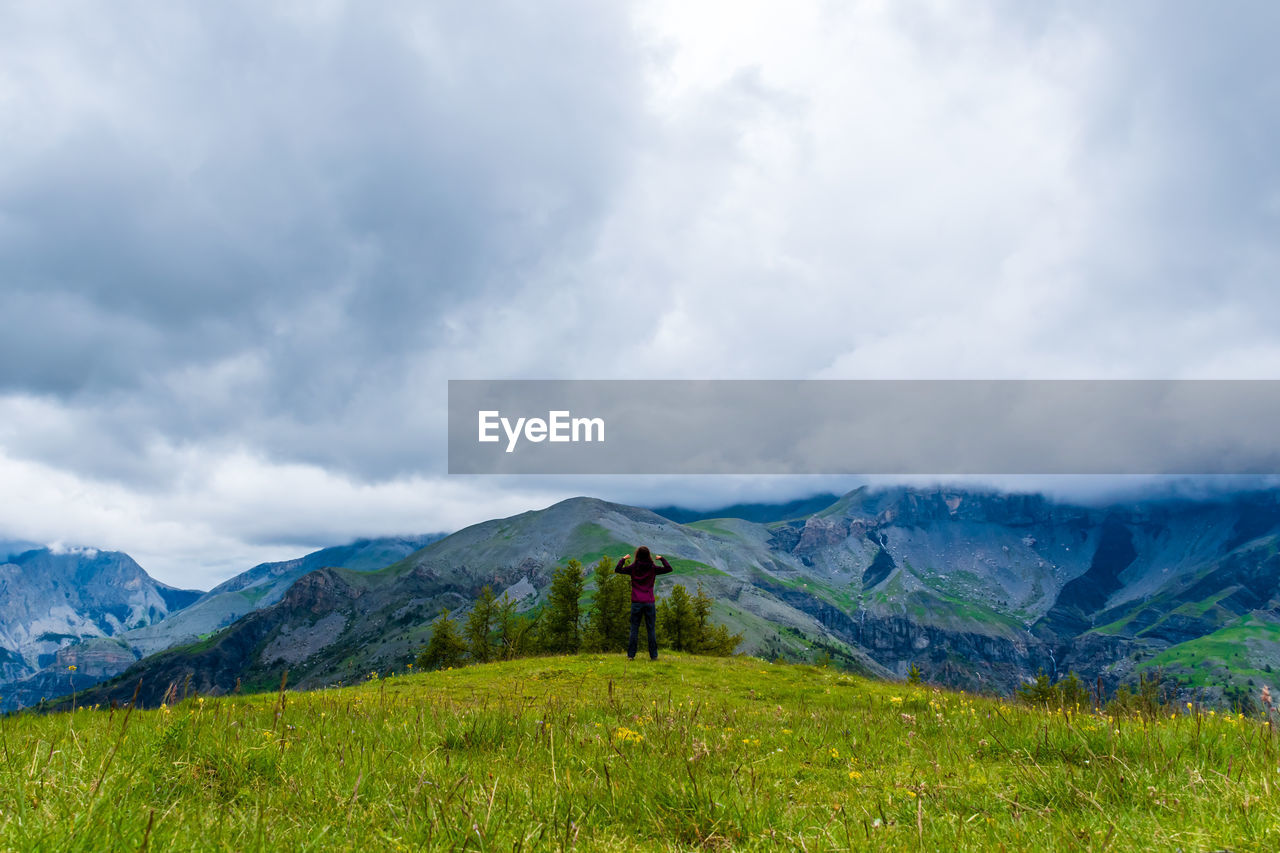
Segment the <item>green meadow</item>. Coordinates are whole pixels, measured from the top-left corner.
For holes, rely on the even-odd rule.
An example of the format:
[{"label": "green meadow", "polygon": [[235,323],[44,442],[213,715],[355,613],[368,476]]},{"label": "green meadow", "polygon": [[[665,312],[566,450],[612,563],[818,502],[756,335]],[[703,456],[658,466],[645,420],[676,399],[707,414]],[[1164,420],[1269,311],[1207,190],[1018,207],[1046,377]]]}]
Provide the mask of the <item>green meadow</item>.
[{"label": "green meadow", "polygon": [[768,663],[751,657],[705,658],[669,653],[656,663],[599,655],[533,658],[440,672],[375,674],[359,685],[311,692],[187,698],[168,708],[131,712],[101,708],[0,718],[0,848],[20,850],[800,850],[1280,850],[1280,765],[1275,734],[1267,720],[1182,708],[1155,718],[1107,716],[1087,708],[1043,709],[922,686],[870,681],[831,669]]}]

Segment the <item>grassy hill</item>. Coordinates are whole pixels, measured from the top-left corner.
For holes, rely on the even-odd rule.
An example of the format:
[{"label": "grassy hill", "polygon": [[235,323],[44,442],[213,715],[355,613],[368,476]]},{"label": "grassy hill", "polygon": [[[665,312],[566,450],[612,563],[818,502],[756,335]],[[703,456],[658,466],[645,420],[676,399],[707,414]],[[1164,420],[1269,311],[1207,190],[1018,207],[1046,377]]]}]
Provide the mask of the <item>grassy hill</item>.
[{"label": "grassy hill", "polygon": [[1160,720],[1114,719],[1084,710],[1042,711],[966,694],[861,679],[830,669],[766,663],[754,658],[704,659],[671,654],[656,663],[586,655],[523,660],[434,673],[371,674],[361,685],[312,692],[188,699],[156,711],[80,709],[73,713],[0,717],[0,848],[30,850],[301,849],[867,849],[1276,849],[1280,844],[1280,777],[1275,736],[1264,721],[1184,709]]}]

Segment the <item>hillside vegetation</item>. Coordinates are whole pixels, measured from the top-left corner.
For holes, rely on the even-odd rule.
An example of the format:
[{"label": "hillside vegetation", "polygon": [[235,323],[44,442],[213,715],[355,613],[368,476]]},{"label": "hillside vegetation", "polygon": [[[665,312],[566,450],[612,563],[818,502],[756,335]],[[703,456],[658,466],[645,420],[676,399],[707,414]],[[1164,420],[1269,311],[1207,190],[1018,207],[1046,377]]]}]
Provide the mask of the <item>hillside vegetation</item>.
[{"label": "hillside vegetation", "polygon": [[70,713],[0,718],[0,848],[30,850],[452,849],[469,850],[797,849],[1196,849],[1270,850],[1280,847],[1280,778],[1274,734],[1268,720],[1182,710],[1156,718],[1110,717],[1085,710],[1041,709],[921,686],[869,681],[831,669],[767,663],[751,657],[707,658],[668,654],[655,663],[598,655],[534,658],[427,673],[370,674],[366,683],[339,689],[184,700],[150,712],[83,708]]}]

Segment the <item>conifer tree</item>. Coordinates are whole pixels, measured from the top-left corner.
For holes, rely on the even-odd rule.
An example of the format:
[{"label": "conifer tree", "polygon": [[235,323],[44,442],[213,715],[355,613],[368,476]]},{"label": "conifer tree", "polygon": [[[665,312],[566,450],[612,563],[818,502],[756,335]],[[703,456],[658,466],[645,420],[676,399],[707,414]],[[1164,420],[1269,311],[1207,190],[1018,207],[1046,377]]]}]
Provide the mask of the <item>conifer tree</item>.
[{"label": "conifer tree", "polygon": [[690,650],[696,653],[708,653],[707,645],[712,641],[712,626],[710,622],[712,603],[710,596],[706,594],[703,585],[699,582],[696,593],[691,602],[694,627],[694,634]]},{"label": "conifer tree", "polygon": [[530,652],[536,622],[517,611],[517,600],[505,594],[497,601],[494,611],[494,617],[498,639],[499,653],[503,659],[508,660],[524,656]]},{"label": "conifer tree", "polygon": [[743,638],[741,634],[731,634],[726,626],[712,624],[710,620],[713,601],[699,583],[696,595],[691,598],[683,585],[674,586],[669,597],[658,604],[658,619],[661,639],[670,649],[698,654],[725,656],[732,655]]},{"label": "conifer tree", "polygon": [[630,591],[630,577],[614,573],[612,559],[606,556],[597,563],[593,570],[596,591],[587,616],[587,625],[582,645],[587,651],[606,652],[620,651],[626,648],[629,629]]},{"label": "conifer tree", "polygon": [[466,647],[458,633],[454,622],[449,615],[449,611],[445,610],[435,622],[427,645],[419,655],[415,663],[421,670],[460,666]]},{"label": "conifer tree", "polygon": [[681,583],[672,587],[670,595],[659,604],[657,610],[658,628],[663,642],[671,649],[677,651],[695,651],[693,645],[697,638],[697,624],[692,601],[685,587]]},{"label": "conifer tree", "polygon": [[557,569],[553,575],[546,605],[540,618],[541,627],[540,638],[542,649],[553,654],[577,653],[581,646],[580,601],[584,587],[585,578],[580,561],[570,559],[565,566]]},{"label": "conifer tree", "polygon": [[722,624],[717,625],[710,622],[712,600],[699,583],[693,606],[698,622],[698,635],[696,646],[698,653],[719,656],[731,656],[743,640],[743,634],[731,634],[728,627]]},{"label": "conifer tree", "polygon": [[465,628],[466,645],[473,661],[477,663],[485,663],[493,658],[494,649],[490,638],[495,607],[495,598],[491,586],[485,585],[473,606]]},{"label": "conifer tree", "polygon": [[712,627],[705,636],[703,642],[703,654],[719,656],[732,656],[743,639],[743,634],[731,634],[726,625],[720,624]]}]

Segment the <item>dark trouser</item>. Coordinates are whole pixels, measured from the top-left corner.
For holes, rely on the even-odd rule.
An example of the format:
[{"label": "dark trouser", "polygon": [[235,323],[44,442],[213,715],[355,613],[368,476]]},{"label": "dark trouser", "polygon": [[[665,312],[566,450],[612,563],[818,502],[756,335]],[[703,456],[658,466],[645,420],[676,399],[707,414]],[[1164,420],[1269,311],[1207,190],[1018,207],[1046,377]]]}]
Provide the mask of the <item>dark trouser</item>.
[{"label": "dark trouser", "polygon": [[649,654],[651,659],[658,659],[658,649],[656,635],[656,604],[632,602],[631,606],[630,621],[630,632],[627,653],[629,658],[634,658],[637,650],[639,627],[642,617],[646,625]]}]

